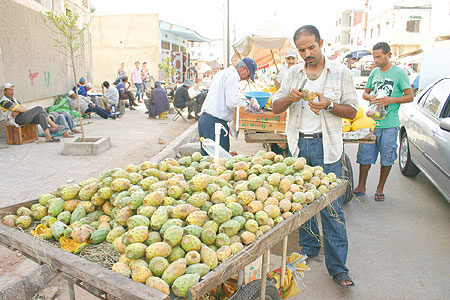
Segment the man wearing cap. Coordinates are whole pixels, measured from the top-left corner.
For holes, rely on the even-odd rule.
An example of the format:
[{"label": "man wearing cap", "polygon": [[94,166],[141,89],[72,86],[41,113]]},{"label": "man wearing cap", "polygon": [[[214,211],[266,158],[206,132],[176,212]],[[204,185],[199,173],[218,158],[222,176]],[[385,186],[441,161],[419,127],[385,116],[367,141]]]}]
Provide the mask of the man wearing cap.
[{"label": "man wearing cap", "polygon": [[289,68],[297,64],[298,62],[297,50],[291,48],[286,50],[285,55],[287,66],[284,66],[277,75],[276,77],[275,84],[276,88],[279,89],[282,81],[285,77]]},{"label": "man wearing cap", "polygon": [[189,94],[188,89],[194,85],[193,81],[189,79],[186,79],[182,85],[182,86],[178,87],[176,90],[173,103],[176,108],[182,109],[186,107],[188,107],[188,119],[194,119],[194,118],[191,114],[193,109],[195,114],[195,118],[197,121],[198,117],[199,107],[197,102],[195,101],[195,97],[191,98]]},{"label": "man wearing cap", "polygon": [[[87,113],[94,112],[104,119],[110,118],[112,119],[116,119],[116,115],[109,112],[101,108],[92,102],[89,97],[85,97],[80,95],[78,95],[78,100],[80,107],[80,111],[82,115],[89,114]],[[72,110],[78,110],[77,98],[75,93],[71,90],[69,92],[68,90],[68,95],[71,99],[70,101],[70,105]]]},{"label": "man wearing cap", "polygon": [[[202,112],[198,125],[199,136],[214,140],[215,136],[215,123],[220,123],[229,131],[228,123],[234,118],[234,107],[247,106],[247,102],[241,98],[239,91],[239,82],[251,78],[254,82],[254,76],[257,69],[257,64],[252,58],[244,58],[235,65],[219,72],[215,75],[210,88],[203,105]],[[229,135],[221,131],[220,142],[221,147],[228,151],[230,150]],[[208,155],[206,151],[202,148],[202,155]],[[256,106],[256,101],[252,101],[252,106]]]},{"label": "man wearing cap", "polygon": [[[78,89],[78,95],[87,96],[87,90],[85,85],[86,81],[84,77],[82,77],[79,79],[79,83],[77,83]],[[73,89],[74,93],[76,90],[75,86]]]},{"label": "man wearing cap", "polygon": [[14,84],[9,83],[5,83],[3,90],[3,96],[0,100],[0,106],[7,123],[12,125],[39,124],[44,131],[47,142],[59,142],[60,140],[51,136],[50,129],[54,132],[64,129],[63,126],[56,125],[48,116],[48,115],[41,106],[38,106],[28,109],[21,104],[14,96]]},{"label": "man wearing cap", "polygon": [[148,102],[147,110],[148,109],[149,118],[156,118],[158,115],[160,119],[165,118],[166,113],[169,109],[169,101],[167,95],[166,90],[162,87],[160,82],[155,82],[154,87],[151,92],[146,94],[149,95],[149,99],[145,99],[144,102]]}]

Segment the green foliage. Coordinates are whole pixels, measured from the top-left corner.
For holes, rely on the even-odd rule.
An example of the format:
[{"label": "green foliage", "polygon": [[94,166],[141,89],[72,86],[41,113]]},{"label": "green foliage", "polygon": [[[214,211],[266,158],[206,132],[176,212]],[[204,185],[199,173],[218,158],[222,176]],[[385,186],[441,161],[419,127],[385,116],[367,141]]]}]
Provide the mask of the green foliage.
[{"label": "green foliage", "polygon": [[61,38],[58,37],[54,38],[54,47],[62,49],[60,52],[70,58],[79,50],[81,42],[80,38],[84,31],[88,29],[89,25],[88,23],[81,24],[80,20],[81,18],[79,14],[66,9],[65,12],[59,13],[53,11],[41,12],[41,16],[45,23],[50,29],[56,33],[61,35]]},{"label": "green foliage", "polygon": [[170,56],[165,57],[159,65],[158,63],[158,68],[165,73],[165,81],[167,85],[172,77],[175,71],[175,69],[174,67]]}]

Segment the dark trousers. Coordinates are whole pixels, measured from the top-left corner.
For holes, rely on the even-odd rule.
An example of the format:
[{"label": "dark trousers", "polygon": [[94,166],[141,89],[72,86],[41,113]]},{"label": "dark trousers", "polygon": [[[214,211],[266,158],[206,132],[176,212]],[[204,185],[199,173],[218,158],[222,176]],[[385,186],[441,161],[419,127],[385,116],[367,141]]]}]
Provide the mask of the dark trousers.
[{"label": "dark trousers", "polygon": [[[208,138],[215,141],[215,123],[220,123],[227,129],[228,133],[230,132],[227,122],[223,120],[216,118],[209,114],[203,112],[198,122],[198,131],[200,137]],[[228,152],[230,149],[229,134],[226,137],[223,130],[221,130],[220,141],[220,146]],[[207,152],[201,147],[201,155],[208,156]]]},{"label": "dark trousers", "polygon": [[15,122],[19,125],[32,124],[40,124],[42,128],[44,131],[49,128],[48,124],[47,119],[46,119],[48,115],[41,106],[36,106],[24,112],[19,113],[15,118]]},{"label": "dark trousers", "polygon": [[107,111],[101,108],[96,105],[88,105],[90,106],[86,109],[85,113],[95,112],[97,114],[101,117],[105,119],[109,118],[108,117],[112,118],[112,115]]},{"label": "dark trousers", "polygon": [[134,102],[135,98],[132,92],[130,91],[125,91],[124,93],[120,95],[119,99],[121,100],[128,99],[129,101],[129,103],[130,107],[136,104]]}]

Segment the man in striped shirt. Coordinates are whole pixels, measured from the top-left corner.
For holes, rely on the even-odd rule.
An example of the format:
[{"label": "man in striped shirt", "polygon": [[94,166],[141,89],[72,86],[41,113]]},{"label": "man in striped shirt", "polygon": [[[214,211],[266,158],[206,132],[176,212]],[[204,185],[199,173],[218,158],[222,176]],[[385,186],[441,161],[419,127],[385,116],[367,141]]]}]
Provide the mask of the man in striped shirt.
[{"label": "man in striped shirt", "polygon": [[2,111],[6,116],[7,121],[10,125],[15,123],[19,125],[32,124],[40,124],[45,134],[47,142],[59,142],[60,140],[51,136],[50,130],[55,131],[59,129],[63,129],[63,126],[58,125],[53,122],[48,116],[48,115],[41,106],[37,106],[30,109],[28,109],[21,104],[18,100],[14,98],[14,84],[9,83],[5,83],[3,90],[4,95],[0,100],[0,106]]},{"label": "man in striped shirt", "polygon": [[[277,114],[289,110],[289,117],[287,127],[287,136],[290,153],[295,157],[301,156],[305,158],[310,166],[322,166],[325,173],[334,172],[338,177],[342,177],[342,168],[340,159],[343,152],[342,129],[342,118],[353,119],[356,115],[358,103],[357,96],[350,71],[344,65],[332,63],[326,59],[322,52],[323,41],[317,28],[311,25],[307,25],[299,28],[294,35],[294,42],[304,62],[298,64],[290,68],[278,91],[273,98],[273,112]],[[343,195],[321,211],[322,226],[324,238],[325,260],[329,275],[342,287],[349,287],[355,285],[348,274],[346,263],[348,248],[348,242],[344,216],[342,208]],[[301,252],[311,258],[317,256],[320,251],[319,232],[316,217],[314,217],[299,228],[299,245],[303,247]],[[305,88],[316,93],[317,97],[313,100],[305,101]]]}]

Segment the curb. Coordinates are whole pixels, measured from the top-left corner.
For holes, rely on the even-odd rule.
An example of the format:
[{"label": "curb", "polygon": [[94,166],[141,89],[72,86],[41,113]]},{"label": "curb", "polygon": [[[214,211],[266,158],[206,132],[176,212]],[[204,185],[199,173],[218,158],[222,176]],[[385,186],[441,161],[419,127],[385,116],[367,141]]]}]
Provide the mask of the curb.
[{"label": "curb", "polygon": [[30,299],[44,286],[53,279],[56,274],[52,272],[47,264],[39,265],[30,259],[26,259],[17,266],[14,271],[0,275],[0,299],[17,300]]},{"label": "curb", "polygon": [[180,147],[184,144],[189,143],[196,138],[198,138],[198,127],[196,122],[182,134],[176,138],[170,143],[160,152],[156,155],[152,157],[149,161],[153,163],[158,163],[166,158],[170,157],[174,158],[178,155]]}]

